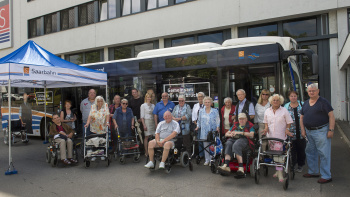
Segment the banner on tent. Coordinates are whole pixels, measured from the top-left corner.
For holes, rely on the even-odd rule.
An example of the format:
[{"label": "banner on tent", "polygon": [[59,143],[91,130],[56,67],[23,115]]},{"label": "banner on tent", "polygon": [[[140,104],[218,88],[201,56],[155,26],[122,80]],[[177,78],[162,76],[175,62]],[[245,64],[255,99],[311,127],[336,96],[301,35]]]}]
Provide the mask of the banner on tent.
[{"label": "banner on tent", "polygon": [[12,42],[11,40],[12,36],[12,24],[11,26],[12,18],[12,7],[10,1],[11,0],[4,0],[0,1],[0,49],[2,49],[12,47]]}]

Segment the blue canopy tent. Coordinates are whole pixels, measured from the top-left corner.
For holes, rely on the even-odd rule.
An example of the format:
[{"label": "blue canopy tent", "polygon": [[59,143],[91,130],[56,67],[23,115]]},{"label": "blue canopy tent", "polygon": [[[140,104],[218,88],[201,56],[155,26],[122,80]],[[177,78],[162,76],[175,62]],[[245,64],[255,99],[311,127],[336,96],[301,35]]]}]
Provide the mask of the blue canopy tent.
[{"label": "blue canopy tent", "polygon": [[[77,65],[62,59],[42,48],[33,41],[30,40],[24,45],[10,54],[0,59],[0,86],[8,86],[8,95],[11,95],[11,86],[16,87],[25,87],[44,88],[44,92],[46,92],[46,88],[58,88],[84,86],[97,86],[101,85],[106,86],[106,99],[107,97],[107,73],[91,69]],[[13,167],[11,151],[11,124],[9,124],[9,168],[5,174],[14,174],[18,172]],[[9,121],[11,121],[11,99],[8,100],[9,114]],[[46,128],[46,114],[45,116],[45,130]],[[45,104],[45,114],[46,112],[46,102]],[[46,139],[46,132],[45,133],[45,141]]]}]

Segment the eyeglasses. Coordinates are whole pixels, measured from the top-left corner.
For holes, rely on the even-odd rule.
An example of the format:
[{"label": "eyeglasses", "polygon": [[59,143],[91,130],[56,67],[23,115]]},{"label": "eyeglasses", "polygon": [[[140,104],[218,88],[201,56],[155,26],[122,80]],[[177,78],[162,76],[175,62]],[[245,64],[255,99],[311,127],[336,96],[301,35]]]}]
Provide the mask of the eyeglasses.
[{"label": "eyeglasses", "polygon": [[179,102],[186,102],[183,100],[179,100]]},{"label": "eyeglasses", "polygon": [[268,96],[269,96],[269,94],[263,94],[261,95]]},{"label": "eyeglasses", "polygon": [[128,103],[121,103],[124,105],[128,105]]}]

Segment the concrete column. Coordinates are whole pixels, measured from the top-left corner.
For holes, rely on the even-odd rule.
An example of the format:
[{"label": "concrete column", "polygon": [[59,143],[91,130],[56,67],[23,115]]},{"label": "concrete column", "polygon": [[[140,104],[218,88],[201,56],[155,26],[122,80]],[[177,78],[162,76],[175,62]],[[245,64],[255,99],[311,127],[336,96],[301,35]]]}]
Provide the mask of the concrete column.
[{"label": "concrete column", "polygon": [[104,50],[104,60],[102,61],[108,61],[109,59],[109,54],[108,47],[105,47]]},{"label": "concrete column", "polygon": [[232,28],[231,26],[231,37],[232,39],[237,38],[238,38],[238,27],[237,26],[233,26]]},{"label": "concrete column", "polygon": [[165,48],[164,39],[165,38],[159,38],[159,49],[164,48]]}]

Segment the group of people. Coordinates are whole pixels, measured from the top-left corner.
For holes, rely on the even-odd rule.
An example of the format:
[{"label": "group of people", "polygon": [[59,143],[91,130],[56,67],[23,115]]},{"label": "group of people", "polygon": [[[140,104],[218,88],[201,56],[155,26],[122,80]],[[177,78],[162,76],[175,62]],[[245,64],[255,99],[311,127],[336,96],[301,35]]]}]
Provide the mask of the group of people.
[{"label": "group of people", "polygon": [[[208,133],[212,131],[221,132],[227,139],[225,149],[225,162],[218,170],[230,172],[229,163],[235,152],[239,165],[238,174],[244,174],[242,152],[245,147],[254,143],[250,139],[254,137],[255,128],[258,128],[259,138],[268,137],[286,139],[288,135],[292,141],[292,166],[298,172],[302,172],[306,158],[308,165],[308,173],[303,176],[308,178],[321,176],[318,183],[327,183],[332,181],[330,167],[331,139],[333,135],[335,122],[333,109],[327,100],[319,96],[319,90],[317,84],[310,84],[307,89],[310,99],[304,103],[298,100],[298,92],[290,91],[288,95],[290,101],[283,106],[284,100],[283,96],[276,94],[271,95],[269,90],[262,90],[256,105],[246,99],[246,92],[242,89],[237,90],[236,94],[239,101],[236,106],[232,104],[232,99],[228,97],[224,101],[225,105],[219,111],[212,107],[214,101],[202,92],[197,93],[198,102],[192,108],[187,104],[185,95],[179,95],[177,105],[170,101],[168,93],[162,93],[160,102],[156,103],[154,90],[149,89],[143,99],[137,89],[132,89],[132,98],[128,100],[115,95],[112,103],[109,107],[102,96],[96,96],[96,92],[93,88],[88,92],[88,97],[81,102],[80,109],[82,113],[84,135],[106,132],[106,126],[110,126],[112,135],[113,151],[115,151],[118,135],[122,137],[130,137],[135,127],[135,116],[142,127],[144,138],[144,152],[150,159],[145,168],[154,168],[154,147],[164,147],[162,160],[158,168],[164,168],[169,151],[174,145],[174,138],[180,133],[183,137],[183,146],[191,153],[191,144],[190,127],[198,133],[197,138],[201,140],[207,139]],[[73,123],[72,128],[77,117],[70,110],[71,102],[65,102],[66,110],[61,113],[60,118],[61,122]],[[210,159],[208,142],[199,143],[199,156],[204,157],[204,165],[209,165]],[[283,150],[282,142],[270,141],[262,146],[263,150]],[[283,181],[282,169],[277,167],[274,176]],[[73,163],[72,158],[68,155],[67,163]],[[149,136],[155,136],[154,140],[149,141]],[[56,131],[62,128],[56,125]],[[317,160],[320,159],[320,167]],[[69,133],[65,132],[69,138]]]}]

